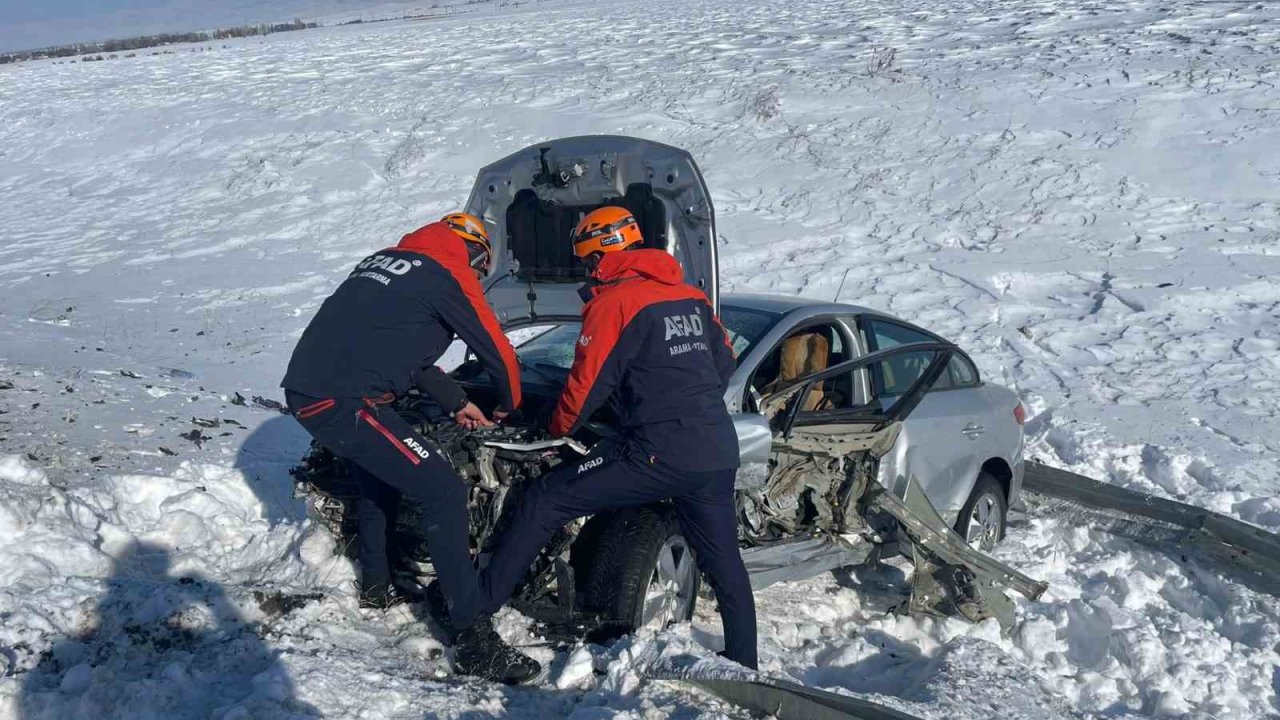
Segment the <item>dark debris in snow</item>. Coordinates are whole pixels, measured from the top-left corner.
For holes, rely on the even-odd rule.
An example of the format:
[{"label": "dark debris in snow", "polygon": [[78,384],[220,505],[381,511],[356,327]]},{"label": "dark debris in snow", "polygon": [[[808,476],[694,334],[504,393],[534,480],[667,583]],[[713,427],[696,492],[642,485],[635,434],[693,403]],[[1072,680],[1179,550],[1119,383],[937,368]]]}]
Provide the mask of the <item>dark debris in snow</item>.
[{"label": "dark debris in snow", "polygon": [[256,395],[252,397],[253,403],[260,407],[277,411],[283,414],[288,414],[288,410],[281,402]]},{"label": "dark debris in snow", "polygon": [[265,592],[261,591],[253,591],[253,597],[257,602],[260,610],[270,618],[273,618],[287,614],[306,605],[310,602],[324,599],[322,594],[285,594],[278,591]]},{"label": "dark debris in snow", "polygon": [[180,434],[179,437],[189,441],[196,445],[197,448],[201,448],[204,442],[211,439],[211,436],[204,435],[198,427],[189,432]]}]

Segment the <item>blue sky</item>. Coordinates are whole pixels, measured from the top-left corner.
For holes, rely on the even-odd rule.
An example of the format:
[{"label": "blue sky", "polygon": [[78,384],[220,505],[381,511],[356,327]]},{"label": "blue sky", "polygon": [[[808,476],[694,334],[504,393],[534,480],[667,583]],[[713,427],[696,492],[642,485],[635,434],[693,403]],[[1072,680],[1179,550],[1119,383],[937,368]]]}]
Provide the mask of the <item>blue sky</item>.
[{"label": "blue sky", "polygon": [[[53,45],[124,37],[162,32],[201,30],[240,24],[283,21],[299,17],[311,19],[324,14],[354,11],[379,6],[420,4],[397,0],[0,0],[0,51],[38,48]],[[419,3],[424,7],[431,5],[431,0]]]}]

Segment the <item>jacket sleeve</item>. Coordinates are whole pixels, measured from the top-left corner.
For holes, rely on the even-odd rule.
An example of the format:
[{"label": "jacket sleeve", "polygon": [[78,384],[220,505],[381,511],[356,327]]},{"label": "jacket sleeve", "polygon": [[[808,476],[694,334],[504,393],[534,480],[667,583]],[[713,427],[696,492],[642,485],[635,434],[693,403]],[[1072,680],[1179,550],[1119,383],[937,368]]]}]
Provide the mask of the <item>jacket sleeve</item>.
[{"label": "jacket sleeve", "polygon": [[621,309],[615,305],[601,305],[590,302],[584,309],[583,327],[575,349],[575,356],[566,386],[552,415],[549,427],[552,436],[572,435],[602,406],[621,382],[628,363],[639,350],[638,328],[628,328]]},{"label": "jacket sleeve", "polygon": [[494,381],[495,390],[500,400],[500,410],[513,411],[519,407],[522,399],[518,363],[512,346],[483,296],[479,283],[472,277],[456,277],[458,292],[440,292],[433,295],[433,303],[442,320],[475,354]]},{"label": "jacket sleeve", "polygon": [[465,390],[439,367],[432,365],[423,368],[414,376],[415,385],[444,409],[451,413],[457,412],[467,401]]},{"label": "jacket sleeve", "polygon": [[709,340],[717,369],[723,385],[727,386],[731,377],[737,369],[737,359],[728,333],[717,316],[713,315],[712,325],[714,329]]}]

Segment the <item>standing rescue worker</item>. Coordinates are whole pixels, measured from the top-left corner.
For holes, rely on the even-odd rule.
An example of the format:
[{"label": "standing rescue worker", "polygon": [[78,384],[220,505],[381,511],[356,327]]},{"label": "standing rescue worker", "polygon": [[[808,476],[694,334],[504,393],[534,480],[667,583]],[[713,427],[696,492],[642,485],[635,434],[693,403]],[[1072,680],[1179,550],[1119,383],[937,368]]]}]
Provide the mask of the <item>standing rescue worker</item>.
[{"label": "standing rescue worker", "polygon": [[510,524],[494,546],[490,562],[480,575],[493,613],[510,597],[539,551],[561,527],[573,519],[608,510],[671,500],[681,529],[716,594],[725,631],[725,656],[753,669],[757,663],[755,607],[748,577],[737,542],[737,517],[733,486],[739,459],[738,439],[722,398],[736,364],[728,337],[702,292],[683,282],[683,270],[673,257],[661,250],[640,248],[644,240],[633,216],[623,208],[603,207],[587,215],[574,229],[574,254],[585,261],[590,272],[582,328],[568,382],[551,419],[550,432],[558,437],[575,433],[606,401],[612,401],[622,432],[617,444],[582,463],[569,463],[533,482],[523,495]]},{"label": "standing rescue worker", "polygon": [[323,304],[299,340],[282,383],[290,411],[321,445],[360,468],[359,556],[362,600],[375,602],[394,593],[386,547],[401,494],[409,496],[423,511],[421,534],[425,537],[449,613],[456,671],[506,682],[520,682],[539,672],[538,664],[506,645],[494,631],[484,605],[470,551],[466,486],[450,466],[394,409],[394,400],[416,386],[449,412],[459,424],[472,429],[493,424],[453,380],[434,364],[457,336],[462,339],[493,377],[500,403],[493,416],[498,419],[517,409],[521,400],[518,367],[514,351],[483,296],[479,279],[490,265],[491,247],[482,220],[459,212],[404,236],[398,245],[365,258]]}]

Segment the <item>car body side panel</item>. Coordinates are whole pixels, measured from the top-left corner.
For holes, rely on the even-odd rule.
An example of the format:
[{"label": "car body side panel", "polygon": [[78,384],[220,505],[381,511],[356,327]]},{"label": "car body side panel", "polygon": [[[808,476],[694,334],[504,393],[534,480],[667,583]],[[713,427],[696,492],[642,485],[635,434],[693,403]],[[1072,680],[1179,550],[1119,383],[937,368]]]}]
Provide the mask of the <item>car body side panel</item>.
[{"label": "car body side panel", "polygon": [[944,516],[958,511],[968,497],[984,458],[979,458],[975,452],[977,442],[981,442],[981,435],[975,440],[964,433],[964,429],[984,420],[990,411],[987,404],[977,388],[929,392],[903,424],[903,432],[898,441],[906,445],[903,451],[890,454],[901,464],[894,471],[904,476],[917,478],[926,496]]},{"label": "car body side panel", "polygon": [[[989,460],[999,458],[1012,469],[1010,501],[1015,499],[1021,486],[1023,469],[1023,435],[1011,411],[1017,402],[1017,395],[1005,388],[984,383],[978,387],[930,392],[904,424],[904,431],[893,451],[881,463],[880,482],[891,489],[902,488],[906,478],[914,476],[929,499],[948,522],[953,522],[970,494],[983,465]],[[982,432],[964,431],[975,426],[980,427]]]},{"label": "car body side panel", "polygon": [[1012,471],[1009,496],[1008,500],[1011,504],[1016,501],[1021,489],[1024,471],[1024,441],[1023,429],[1017,422],[1014,415],[1014,409],[1021,400],[1015,392],[1005,387],[988,383],[982,385],[980,389],[983,399],[989,410],[989,420],[984,424],[986,431],[981,451],[986,455],[984,461],[994,458],[1002,459]]}]

